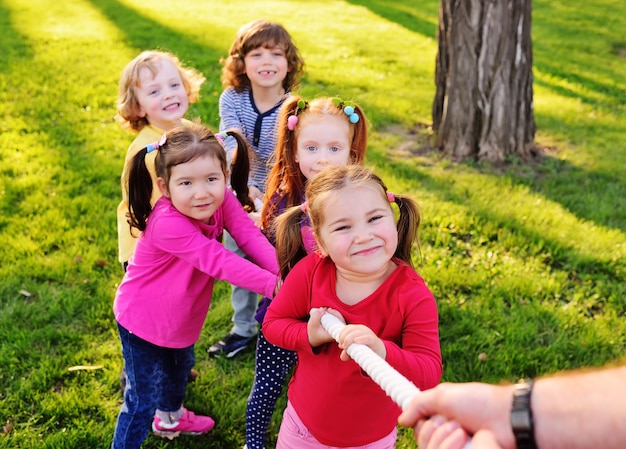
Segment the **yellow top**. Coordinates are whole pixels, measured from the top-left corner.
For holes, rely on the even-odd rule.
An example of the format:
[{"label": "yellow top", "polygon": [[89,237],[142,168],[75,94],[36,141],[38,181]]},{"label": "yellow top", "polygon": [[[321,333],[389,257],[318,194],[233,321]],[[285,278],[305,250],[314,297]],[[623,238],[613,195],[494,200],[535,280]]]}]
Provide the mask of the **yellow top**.
[{"label": "yellow top", "polygon": [[[117,208],[117,220],[119,259],[120,263],[127,262],[133,253],[139,232],[136,228],[131,231],[129,223],[128,212],[128,175],[130,168],[131,161],[138,152],[147,145],[160,140],[165,131],[152,125],[146,125],[138,134],[128,148],[121,177],[122,199]],[[161,194],[157,184],[157,179],[155,165],[156,152],[152,152],[146,155],[146,165],[150,173],[153,184],[153,188],[151,200],[152,206],[160,198]],[[190,124],[188,120],[183,119],[183,124]]]}]

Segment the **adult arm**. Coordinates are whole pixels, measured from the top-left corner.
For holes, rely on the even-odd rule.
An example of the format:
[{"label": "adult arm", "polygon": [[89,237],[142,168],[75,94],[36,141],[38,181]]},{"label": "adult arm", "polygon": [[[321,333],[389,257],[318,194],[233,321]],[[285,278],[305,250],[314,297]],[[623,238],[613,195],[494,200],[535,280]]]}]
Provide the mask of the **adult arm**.
[{"label": "adult arm", "polygon": [[[626,428],[623,424],[626,420],[626,366],[565,373],[535,380],[531,400],[531,409],[533,414],[535,439],[538,449],[573,449],[595,447],[614,449],[626,447]],[[415,427],[417,438],[421,448],[433,449],[444,445],[430,445],[431,439],[443,425],[426,420],[432,416],[442,417],[446,420],[456,422],[471,435],[483,430],[491,431],[503,449],[516,449],[510,423],[510,414],[513,390],[513,386],[495,386],[479,383],[442,384],[435,388],[418,394],[407,411],[399,417],[400,424]],[[450,449],[463,446],[447,445]],[[481,449],[474,445],[477,441],[472,444],[472,449]],[[490,435],[482,432],[481,438]],[[454,432],[450,432],[450,438],[454,437]]]}]

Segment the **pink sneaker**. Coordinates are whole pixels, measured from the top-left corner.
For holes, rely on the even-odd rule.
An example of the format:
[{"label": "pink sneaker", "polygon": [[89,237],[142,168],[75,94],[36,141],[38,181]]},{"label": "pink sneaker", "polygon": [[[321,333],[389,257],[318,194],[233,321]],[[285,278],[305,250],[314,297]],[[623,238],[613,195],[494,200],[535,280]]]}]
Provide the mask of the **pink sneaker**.
[{"label": "pink sneaker", "polygon": [[177,437],[181,434],[194,435],[199,435],[208,432],[214,428],[215,423],[213,419],[208,416],[196,415],[185,408],[183,410],[183,414],[179,421],[173,424],[167,424],[161,421],[159,417],[155,415],[152,425],[152,429],[154,434],[171,440]]}]

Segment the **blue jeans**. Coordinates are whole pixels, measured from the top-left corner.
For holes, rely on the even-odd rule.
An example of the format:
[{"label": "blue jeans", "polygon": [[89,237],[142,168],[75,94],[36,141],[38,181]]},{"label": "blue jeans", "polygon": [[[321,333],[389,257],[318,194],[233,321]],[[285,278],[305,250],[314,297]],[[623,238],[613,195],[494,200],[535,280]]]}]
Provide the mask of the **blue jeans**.
[{"label": "blue jeans", "polygon": [[175,412],[182,407],[188,375],[195,362],[194,345],[180,349],[161,347],[148,342],[131,333],[118,323],[118,328],[121,341],[127,379],[124,394],[124,400],[117,419],[112,449],[138,449],[149,433],[156,409],[168,412]]},{"label": "blue jeans", "polygon": [[[249,291],[232,284],[231,303],[234,313],[232,319],[234,324],[231,332],[244,337],[251,337],[257,334],[258,330],[257,326],[257,322],[255,318],[259,296],[257,293]],[[224,246],[232,252],[242,257],[246,257],[246,254],[239,248],[230,234],[224,231]]]}]

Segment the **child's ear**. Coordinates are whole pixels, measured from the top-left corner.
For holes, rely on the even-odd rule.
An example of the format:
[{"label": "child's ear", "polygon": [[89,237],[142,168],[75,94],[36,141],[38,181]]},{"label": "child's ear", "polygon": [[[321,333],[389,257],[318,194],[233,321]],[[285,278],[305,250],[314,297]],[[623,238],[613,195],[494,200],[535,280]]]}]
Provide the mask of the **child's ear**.
[{"label": "child's ear", "polygon": [[320,253],[323,257],[328,257],[328,253],[325,249],[323,243],[315,233],[313,234],[317,247],[317,248]]},{"label": "child's ear", "polygon": [[168,198],[170,197],[169,191],[166,183],[164,179],[158,176],[157,180],[157,184],[162,195]]}]

